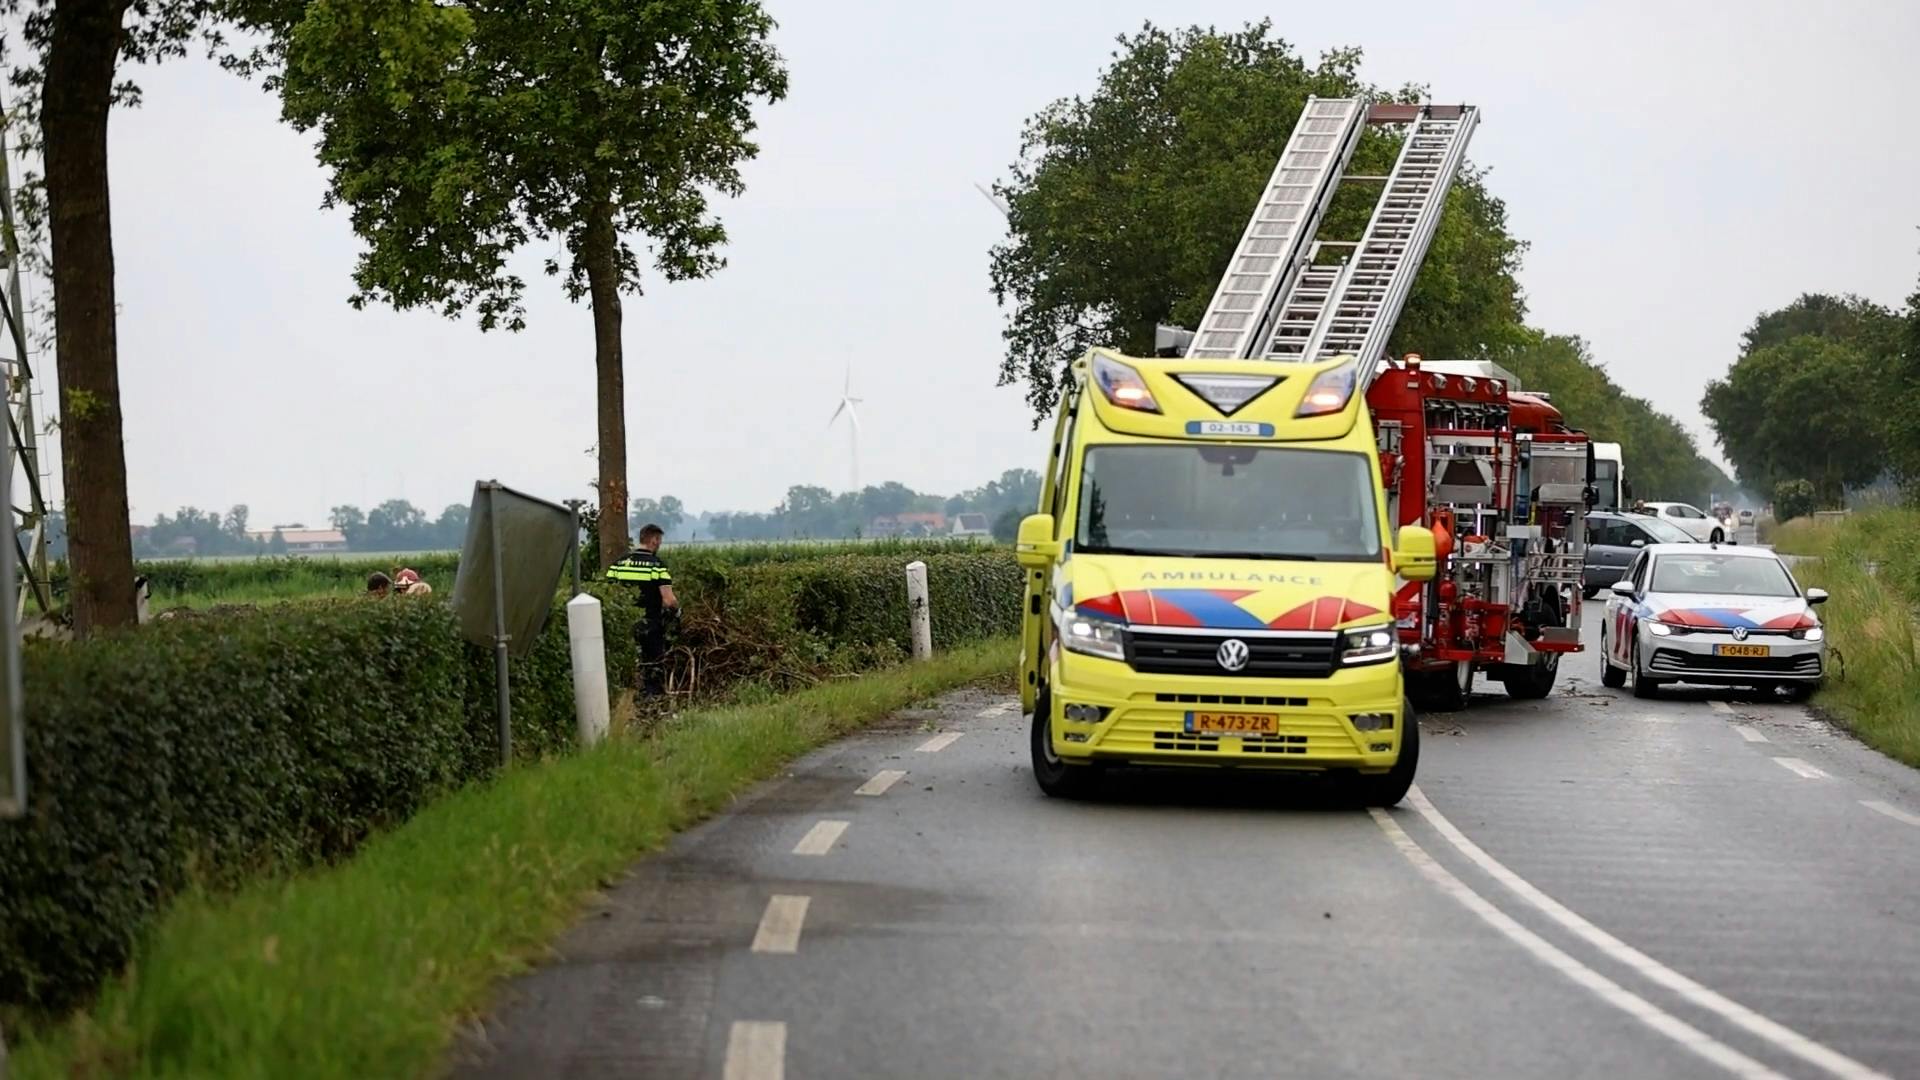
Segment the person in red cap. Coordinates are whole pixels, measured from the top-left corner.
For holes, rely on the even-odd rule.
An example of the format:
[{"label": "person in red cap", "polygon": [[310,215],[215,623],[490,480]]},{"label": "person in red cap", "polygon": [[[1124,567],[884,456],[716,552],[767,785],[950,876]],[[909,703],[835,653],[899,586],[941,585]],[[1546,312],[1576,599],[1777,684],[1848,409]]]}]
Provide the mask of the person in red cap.
[{"label": "person in red cap", "polygon": [[410,568],[402,568],[395,575],[393,581],[394,590],[397,594],[418,596],[431,594],[432,590],[416,571]]}]

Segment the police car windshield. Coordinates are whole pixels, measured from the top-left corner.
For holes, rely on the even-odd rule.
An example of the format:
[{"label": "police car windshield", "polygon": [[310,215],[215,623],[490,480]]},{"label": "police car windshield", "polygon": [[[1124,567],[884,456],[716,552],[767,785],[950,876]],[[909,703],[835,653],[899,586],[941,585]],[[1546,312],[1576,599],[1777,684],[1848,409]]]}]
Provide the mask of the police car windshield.
[{"label": "police car windshield", "polygon": [[1709,553],[1661,554],[1655,561],[1652,585],[1653,592],[1761,596],[1795,596],[1799,595],[1784,567],[1776,559]]},{"label": "police car windshield", "polygon": [[1085,451],[1074,545],[1075,552],[1207,557],[1286,558],[1340,561],[1379,561],[1381,540],[1368,461],[1362,454],[1284,448],[1189,444],[1094,446]]}]

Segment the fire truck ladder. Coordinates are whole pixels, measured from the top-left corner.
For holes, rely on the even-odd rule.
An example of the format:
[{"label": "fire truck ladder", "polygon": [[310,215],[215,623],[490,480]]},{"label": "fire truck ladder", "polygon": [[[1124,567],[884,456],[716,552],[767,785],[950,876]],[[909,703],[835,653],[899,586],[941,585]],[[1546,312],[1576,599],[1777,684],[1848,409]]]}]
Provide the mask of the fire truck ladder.
[{"label": "fire truck ladder", "polygon": [[[1185,355],[1190,357],[1219,359],[1250,358],[1271,334],[1278,299],[1288,292],[1310,252],[1310,243],[1339,185],[1340,178],[1360,140],[1370,110],[1362,100],[1309,98],[1216,292]],[[1313,279],[1298,291],[1326,293],[1333,279],[1315,267],[1303,276]]]},{"label": "fire truck ladder", "polygon": [[1267,359],[1282,361],[1321,360],[1344,354],[1360,357],[1369,370],[1382,357],[1440,221],[1450,187],[1464,161],[1466,147],[1479,116],[1476,106],[1374,105],[1368,111],[1368,122],[1412,124],[1368,225],[1351,258],[1337,268],[1315,266],[1300,275],[1279,304],[1280,315],[1262,352]]}]

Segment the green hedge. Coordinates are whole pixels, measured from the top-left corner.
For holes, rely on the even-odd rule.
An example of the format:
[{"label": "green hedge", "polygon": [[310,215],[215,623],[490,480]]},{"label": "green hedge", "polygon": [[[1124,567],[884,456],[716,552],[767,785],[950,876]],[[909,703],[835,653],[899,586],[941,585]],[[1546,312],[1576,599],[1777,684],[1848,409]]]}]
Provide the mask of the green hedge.
[{"label": "green hedge", "polygon": [[[125,963],[140,932],[167,897],[193,880],[219,889],[255,875],[339,858],[377,827],[405,819],[441,791],[488,774],[497,760],[492,657],[461,639],[448,604],[398,597],[391,602],[328,602],[208,615],[153,624],[136,633],[65,645],[35,643],[25,656],[30,796],[28,819],[0,825],[0,1002],[58,1009],[81,1000]],[[574,717],[564,610],[558,603],[536,648],[513,667],[516,756],[534,758],[570,742]],[[609,665],[631,669],[633,607],[624,594],[605,594]]]},{"label": "green hedge", "polygon": [[[492,657],[461,640],[445,592],[429,598],[327,600],[205,612],[78,644],[35,643],[26,656],[30,817],[0,826],[0,1003],[55,1010],[82,1001],[126,963],[135,941],[168,897],[193,881],[215,888],[344,856],[372,831],[408,817],[442,791],[490,774],[497,756]],[[782,562],[703,551],[667,551],[687,616],[674,656],[685,676],[697,665],[703,694],[747,680],[802,682],[898,660],[909,648],[903,567],[916,555],[928,564],[935,645],[942,648],[1018,631],[1021,573],[1006,550],[991,550],[844,554]],[[516,756],[535,759],[571,744],[574,713],[564,606],[556,603],[544,634],[513,671]],[[625,687],[634,673],[635,598],[621,585],[592,583],[603,602],[610,679]]]}]

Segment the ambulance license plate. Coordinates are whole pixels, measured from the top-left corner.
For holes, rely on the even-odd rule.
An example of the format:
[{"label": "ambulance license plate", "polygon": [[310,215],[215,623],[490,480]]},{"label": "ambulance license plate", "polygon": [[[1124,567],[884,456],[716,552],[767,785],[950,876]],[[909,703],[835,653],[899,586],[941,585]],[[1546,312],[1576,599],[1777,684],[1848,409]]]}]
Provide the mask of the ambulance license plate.
[{"label": "ambulance license plate", "polygon": [[1186,433],[1190,435],[1224,437],[1238,437],[1271,438],[1275,433],[1274,425],[1268,423],[1221,421],[1189,421],[1186,426]]},{"label": "ambulance license plate", "polygon": [[1734,657],[1769,657],[1771,647],[1764,645],[1735,644],[1721,644],[1714,647],[1715,655]]},{"label": "ambulance license plate", "polygon": [[1279,734],[1279,716],[1271,714],[1228,712],[1196,712],[1186,713],[1186,731],[1193,733],[1220,734]]}]

